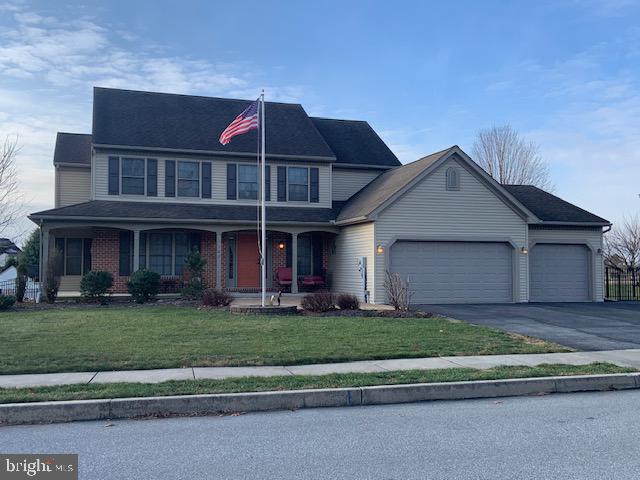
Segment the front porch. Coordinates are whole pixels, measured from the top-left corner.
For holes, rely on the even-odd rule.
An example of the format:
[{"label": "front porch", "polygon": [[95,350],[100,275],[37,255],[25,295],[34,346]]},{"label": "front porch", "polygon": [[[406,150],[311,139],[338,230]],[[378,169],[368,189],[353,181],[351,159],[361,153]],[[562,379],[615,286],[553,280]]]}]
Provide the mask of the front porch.
[{"label": "front porch", "polygon": [[[157,225],[89,225],[83,226],[50,224],[43,226],[43,244],[42,259],[43,279],[49,257],[56,256],[55,270],[60,279],[59,297],[74,297],[79,295],[81,277],[89,271],[107,271],[112,273],[114,280],[112,291],[114,295],[128,294],[126,285],[130,275],[137,269],[146,268],[161,274],[161,295],[179,294],[184,278],[184,258],[191,249],[197,248],[206,262],[203,277],[206,288],[219,288],[242,294],[256,293],[260,291],[260,255],[256,227],[224,227],[210,228],[199,225],[185,225],[175,229]],[[313,230],[297,227],[281,227],[267,231],[266,249],[266,287],[271,294],[280,291],[294,294],[324,288],[331,289],[336,230],[330,229]]]}]

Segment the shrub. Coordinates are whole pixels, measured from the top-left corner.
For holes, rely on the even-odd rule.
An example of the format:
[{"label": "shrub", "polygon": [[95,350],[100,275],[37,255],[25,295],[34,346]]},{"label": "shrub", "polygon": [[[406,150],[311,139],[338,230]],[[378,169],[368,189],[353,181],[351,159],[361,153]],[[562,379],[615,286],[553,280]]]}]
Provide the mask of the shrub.
[{"label": "shrub", "polygon": [[16,282],[16,302],[22,303],[24,299],[26,289],[27,281],[27,266],[22,257],[16,266],[17,273]]},{"label": "shrub", "polygon": [[335,309],[335,303],[333,293],[326,291],[319,292],[308,294],[304,296],[301,302],[301,307],[305,310],[312,312],[325,312]]},{"label": "shrub", "polygon": [[58,264],[62,256],[60,250],[54,250],[50,256],[47,265],[47,269],[43,285],[44,294],[48,303],[54,303],[57,297],[60,284],[60,277],[58,273]]},{"label": "shrub", "polygon": [[105,300],[105,296],[109,291],[113,285],[113,276],[110,272],[104,271],[88,271],[83,277],[81,281],[80,288],[82,296],[86,298],[98,300],[103,304]]},{"label": "shrub", "polygon": [[402,278],[398,273],[392,273],[386,270],[386,275],[384,283],[384,287],[389,304],[393,306],[395,310],[407,311],[410,305],[411,293],[409,289],[409,283]]},{"label": "shrub", "polygon": [[13,306],[16,300],[17,299],[13,296],[4,295],[0,295],[0,311],[9,309],[9,308]]},{"label": "shrub", "polygon": [[185,259],[184,272],[185,281],[184,282],[181,291],[183,297],[193,299],[201,298],[204,290],[204,283],[202,277],[203,271],[207,261],[203,259],[198,249],[194,248],[189,253]]},{"label": "shrub", "polygon": [[157,273],[146,269],[142,269],[133,273],[130,277],[127,283],[127,288],[136,303],[144,303],[155,297],[158,293],[160,288],[160,275]]},{"label": "shrub", "polygon": [[359,310],[359,300],[355,295],[342,293],[344,294],[338,295],[336,302],[337,306],[342,310]]},{"label": "shrub", "polygon": [[202,298],[203,305],[208,306],[220,307],[221,306],[228,306],[233,301],[234,297],[230,294],[224,290],[220,290],[211,288],[204,291]]}]

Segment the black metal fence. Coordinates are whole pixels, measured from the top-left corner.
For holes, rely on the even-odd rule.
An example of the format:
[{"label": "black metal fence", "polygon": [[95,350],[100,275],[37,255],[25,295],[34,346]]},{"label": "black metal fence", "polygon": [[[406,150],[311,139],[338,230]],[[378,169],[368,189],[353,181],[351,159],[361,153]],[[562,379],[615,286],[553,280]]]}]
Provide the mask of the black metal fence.
[{"label": "black metal fence", "polygon": [[[0,281],[0,294],[5,295],[16,296],[17,287],[16,280],[6,280],[4,281]],[[25,299],[34,300],[38,298],[40,288],[39,283],[29,280],[26,285],[25,290]]]},{"label": "black metal fence", "polygon": [[640,268],[626,269],[626,270],[613,267],[605,267],[605,289],[606,298],[612,300],[628,300],[626,301],[640,300]]}]

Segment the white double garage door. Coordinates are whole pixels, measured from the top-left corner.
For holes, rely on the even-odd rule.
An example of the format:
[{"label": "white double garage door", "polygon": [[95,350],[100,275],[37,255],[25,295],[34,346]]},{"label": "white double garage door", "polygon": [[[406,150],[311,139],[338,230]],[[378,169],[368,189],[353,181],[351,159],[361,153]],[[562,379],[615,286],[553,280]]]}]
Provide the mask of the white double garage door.
[{"label": "white double garage door", "polygon": [[[522,254],[505,242],[417,241],[398,241],[391,246],[390,269],[409,281],[413,304],[462,303],[508,303],[514,301],[514,256]],[[532,248],[529,258],[529,276],[530,300],[540,302],[589,301],[590,270],[588,249],[584,245],[538,244]]]}]

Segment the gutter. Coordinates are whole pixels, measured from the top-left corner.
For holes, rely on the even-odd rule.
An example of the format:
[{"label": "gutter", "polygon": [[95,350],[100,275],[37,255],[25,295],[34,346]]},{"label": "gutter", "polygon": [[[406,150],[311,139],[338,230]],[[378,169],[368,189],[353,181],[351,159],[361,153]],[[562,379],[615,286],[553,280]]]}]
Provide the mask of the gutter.
[{"label": "gutter", "polygon": [[[244,157],[255,158],[255,153],[231,152],[188,149],[180,149],[153,147],[145,147],[121,145],[101,144],[93,144],[93,149],[118,150],[148,152],[154,152],[181,153],[189,155],[198,154],[198,155],[217,156]],[[301,155],[275,154],[266,154],[266,158],[288,160],[302,160],[331,163],[336,162],[336,157]]]}]

